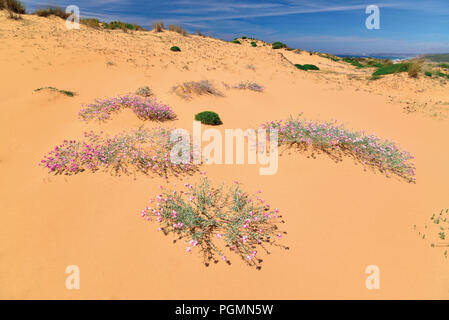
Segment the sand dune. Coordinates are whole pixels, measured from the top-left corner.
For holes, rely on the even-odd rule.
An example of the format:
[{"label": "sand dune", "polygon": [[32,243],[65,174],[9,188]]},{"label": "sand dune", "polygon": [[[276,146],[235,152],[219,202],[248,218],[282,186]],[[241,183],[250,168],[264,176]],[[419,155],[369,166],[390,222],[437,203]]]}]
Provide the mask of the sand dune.
[{"label": "sand dune", "polygon": [[[433,212],[448,208],[449,153],[446,140],[449,136],[447,113],[449,97],[449,85],[430,79],[410,79],[405,75],[392,75],[376,81],[367,81],[368,74],[342,62],[337,62],[304,52],[299,54],[266,46],[251,47],[247,42],[240,45],[195,35],[184,37],[176,33],[100,31],[81,26],[81,30],[66,30],[64,20],[25,15],[22,21],[11,21],[0,11],[0,68],[2,72],[0,96],[0,177],[1,212],[0,235],[0,298],[191,299],[406,298],[449,298],[449,263],[440,250],[419,237],[413,226],[426,224]],[[129,93],[144,85],[150,86],[159,100],[171,106],[179,118],[163,125],[191,130],[194,114],[206,110],[218,112],[224,124],[221,128],[251,128],[269,120],[282,119],[301,113],[308,119],[325,121],[335,119],[348,127],[390,139],[415,156],[417,184],[409,183],[364,169],[348,158],[337,164],[324,154],[313,158],[297,152],[282,153],[278,173],[272,176],[260,176],[255,165],[215,165],[202,167],[210,178],[217,182],[239,180],[248,191],[263,190],[264,197],[284,214],[288,234],[283,241],[290,251],[274,250],[265,258],[262,270],[256,271],[235,258],[231,267],[221,262],[206,268],[196,254],[186,255],[184,245],[158,233],[156,224],[142,221],[138,213],[158,191],[158,186],[197,181],[197,176],[166,180],[142,175],[116,177],[104,172],[82,173],[72,176],[53,176],[37,165],[43,156],[63,139],[79,139],[86,130],[102,131],[112,134],[141,126],[156,127],[158,123],[140,120],[129,110],[124,110],[105,123],[79,121],[78,113],[82,105],[103,98]],[[172,93],[171,88],[182,81],[211,80],[223,96],[200,96],[186,101]],[[81,290],[71,292],[65,288],[65,268],[72,263],[81,267]],[[366,290],[365,267],[374,264],[381,268],[381,290]],[[265,87],[264,93],[227,89],[223,84],[233,85],[243,81],[255,81]],[[73,98],[47,90],[34,91],[47,86],[77,92]],[[294,67],[296,63],[314,63],[322,70],[305,72]],[[181,47],[181,52],[169,51],[173,45]]]}]

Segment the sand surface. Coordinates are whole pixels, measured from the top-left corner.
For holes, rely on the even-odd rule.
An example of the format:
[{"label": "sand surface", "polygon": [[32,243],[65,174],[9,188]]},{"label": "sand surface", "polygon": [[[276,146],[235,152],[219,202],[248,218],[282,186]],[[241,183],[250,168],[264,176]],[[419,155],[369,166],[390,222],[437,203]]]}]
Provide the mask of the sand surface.
[{"label": "sand surface", "polygon": [[[449,260],[444,258],[441,248],[433,248],[418,236],[413,226],[426,224],[434,212],[448,208],[449,123],[446,118],[449,98],[449,85],[430,79],[409,79],[406,74],[390,76],[374,82],[366,80],[368,75],[343,62],[337,62],[304,52],[299,54],[266,46],[252,47],[246,42],[240,45],[198,36],[183,37],[175,33],[100,31],[85,28],[68,31],[62,19],[25,16],[23,21],[11,21],[0,11],[0,140],[0,298],[38,299],[193,299],[408,298],[449,298]],[[206,268],[196,254],[186,254],[184,245],[158,233],[156,224],[143,221],[138,213],[158,191],[158,186],[198,181],[198,176],[168,180],[140,175],[115,177],[105,173],[83,173],[73,176],[53,176],[37,165],[44,155],[63,140],[80,138],[85,130],[103,130],[111,134],[141,126],[154,127],[157,123],[137,119],[133,113],[125,110],[104,124],[82,122],[76,117],[82,105],[96,99],[129,93],[144,85],[150,86],[158,98],[172,107],[179,119],[165,125],[191,130],[193,116],[200,111],[211,110],[220,114],[226,128],[250,128],[268,120],[281,119],[301,113],[308,119],[325,121],[335,119],[353,129],[366,131],[394,141],[416,157],[417,183],[413,184],[361,168],[349,158],[338,164],[323,154],[313,158],[297,152],[285,153],[280,157],[278,174],[260,177],[257,165],[215,165],[202,167],[215,182],[239,180],[249,192],[262,189],[264,198],[283,212],[287,234],[282,242],[292,248],[288,251],[273,249],[271,255],[265,256],[262,270],[256,271],[235,258],[231,266],[221,263]],[[209,79],[223,92],[224,97],[204,96],[187,101],[169,92],[171,87],[182,81]],[[65,267],[78,264],[81,272],[81,290],[66,290]],[[369,264],[380,267],[380,290],[367,290],[365,269]],[[225,89],[222,83],[232,85],[248,79],[266,87],[263,93]],[[33,90],[46,86],[75,91],[75,98],[53,92]],[[295,63],[314,63],[322,69],[317,72],[307,72],[294,68]],[[168,50],[174,44],[183,50],[177,54]],[[406,112],[409,104],[416,106],[412,112]]]}]

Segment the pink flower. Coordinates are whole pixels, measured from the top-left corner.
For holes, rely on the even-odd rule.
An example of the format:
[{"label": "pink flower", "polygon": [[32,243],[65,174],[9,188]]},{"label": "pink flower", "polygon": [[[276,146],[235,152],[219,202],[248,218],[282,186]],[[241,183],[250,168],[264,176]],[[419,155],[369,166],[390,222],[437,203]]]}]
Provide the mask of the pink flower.
[{"label": "pink flower", "polygon": [[191,247],[186,247],[186,252],[191,253]]},{"label": "pink flower", "polygon": [[176,218],[177,216],[177,212],[174,210],[172,210],[172,218]]},{"label": "pink flower", "polygon": [[248,238],[245,234],[242,238],[242,240],[245,244],[246,243]]},{"label": "pink flower", "polygon": [[216,233],[216,237],[219,239],[223,238],[222,237],[222,234],[218,233],[217,235]]},{"label": "pink flower", "polygon": [[221,256],[221,259],[224,261],[226,261],[226,257],[224,256],[225,255]]}]

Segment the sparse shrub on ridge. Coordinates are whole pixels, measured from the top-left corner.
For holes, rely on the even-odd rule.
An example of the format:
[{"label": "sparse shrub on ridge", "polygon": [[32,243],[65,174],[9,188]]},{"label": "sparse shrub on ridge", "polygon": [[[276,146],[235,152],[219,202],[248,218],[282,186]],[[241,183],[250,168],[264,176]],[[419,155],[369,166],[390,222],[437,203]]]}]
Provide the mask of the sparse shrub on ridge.
[{"label": "sparse shrub on ridge", "polygon": [[128,108],[132,109],[139,119],[143,120],[164,121],[176,119],[176,115],[168,105],[158,102],[156,99],[131,95],[126,95],[121,97],[105,99],[98,99],[92,104],[86,104],[79,113],[80,119],[84,121],[98,120],[99,121],[105,121],[110,119],[111,115],[123,108]]},{"label": "sparse shrub on ridge", "polygon": [[108,23],[104,23],[103,27],[106,29],[113,30],[122,30],[126,32],[129,31],[142,31],[147,30],[142,27],[136,24],[132,24],[120,21],[112,21]]},{"label": "sparse shrub on ridge", "polygon": [[204,124],[211,125],[220,125],[223,123],[222,122],[218,114],[214,112],[210,111],[203,111],[205,112],[201,112],[195,115],[195,120],[199,121]]},{"label": "sparse shrub on ridge", "polygon": [[350,156],[361,163],[376,168],[380,171],[387,174],[391,173],[403,178],[410,182],[415,182],[415,169],[412,163],[408,161],[414,158],[408,152],[401,150],[392,142],[387,140],[383,140],[377,136],[354,131],[346,129],[343,125],[339,125],[334,122],[317,123],[303,120],[299,118],[291,118],[286,121],[273,121],[263,124],[262,127],[266,129],[278,129],[279,141],[279,146],[296,147],[305,149],[312,147],[330,155],[334,159],[338,161],[345,155]]},{"label": "sparse shrub on ridge", "polygon": [[209,266],[212,262],[217,264],[221,260],[231,264],[225,252],[227,250],[236,255],[252,267],[261,269],[260,252],[270,253],[267,249],[268,245],[286,249],[290,248],[280,244],[280,240],[286,232],[280,230],[279,225],[284,222],[277,208],[273,208],[260,197],[260,191],[254,195],[249,194],[241,188],[239,182],[235,181],[233,186],[222,185],[214,187],[205,176],[198,185],[184,184],[185,189],[181,191],[173,190],[164,190],[161,185],[163,192],[150,201],[150,206],[145,207],[141,212],[141,217],[150,222],[155,221],[159,223],[158,231],[166,235],[171,233],[178,237],[176,241],[183,239],[186,243],[186,253],[197,251],[202,255],[205,266]]},{"label": "sparse shrub on ridge", "polygon": [[172,51],[176,52],[180,52],[182,50],[177,46],[173,46],[169,49]]},{"label": "sparse shrub on ridge", "polygon": [[156,21],[152,23],[152,30],[156,32],[161,32],[163,31],[165,27],[164,28],[164,23],[161,21]]},{"label": "sparse shrub on ridge", "polygon": [[176,32],[184,36],[187,36],[188,34],[189,33],[180,26],[175,25],[171,24],[170,26],[169,24],[169,29],[167,30],[171,31]]},{"label": "sparse shrub on ridge", "polygon": [[9,11],[11,16],[11,12],[13,13],[20,14],[24,14],[26,13],[26,9],[24,5],[20,1],[16,0],[0,0],[0,10],[3,9],[5,9]]},{"label": "sparse shrub on ridge", "polygon": [[67,13],[66,14],[65,9],[55,6],[48,6],[50,7],[46,8],[37,9],[33,14],[43,17],[48,17],[52,15],[59,17],[63,19],[66,19],[71,15]]},{"label": "sparse shrub on ridge", "polygon": [[272,42],[272,47],[273,49],[277,49],[286,48],[287,46],[287,45],[281,42],[274,42],[273,44]]},{"label": "sparse shrub on ridge", "polygon": [[239,40],[235,39],[230,42],[236,44],[241,44],[241,42]]},{"label": "sparse shrub on ridge", "polygon": [[152,173],[164,177],[171,175],[178,176],[182,174],[191,174],[198,170],[198,166],[194,164],[173,163],[170,159],[170,154],[175,145],[170,139],[171,131],[164,128],[155,128],[151,130],[140,129],[127,132],[123,132],[111,137],[101,133],[97,134],[93,132],[85,133],[83,141],[66,140],[52,150],[41,160],[40,165],[48,169],[50,173],[72,175],[88,170],[93,172],[104,170],[116,175],[141,173],[148,174]]},{"label": "sparse shrub on ridge", "polygon": [[251,41],[251,46],[253,47],[257,47],[257,43],[253,41],[252,43]]},{"label": "sparse shrub on ridge", "polygon": [[222,96],[221,92],[216,89],[211,81],[207,80],[202,80],[200,81],[191,81],[180,84],[174,86],[171,91],[176,94],[182,98],[187,99],[191,99],[195,93],[197,95],[202,95],[209,94],[217,96]]}]

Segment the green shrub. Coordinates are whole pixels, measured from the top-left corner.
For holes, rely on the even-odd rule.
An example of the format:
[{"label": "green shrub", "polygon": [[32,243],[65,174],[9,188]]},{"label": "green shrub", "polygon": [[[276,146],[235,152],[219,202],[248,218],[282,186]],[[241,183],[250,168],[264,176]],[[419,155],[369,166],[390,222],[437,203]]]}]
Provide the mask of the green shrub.
[{"label": "green shrub", "polygon": [[252,43],[251,41],[251,46],[256,47],[257,47],[257,43],[253,41]]},{"label": "green shrub", "polygon": [[140,30],[146,30],[140,26],[135,24],[131,24],[120,21],[111,21],[113,22],[105,23],[103,28],[113,30],[119,29],[124,31],[133,30],[137,31]]},{"label": "green shrub", "polygon": [[14,13],[21,14],[25,14],[26,12],[25,6],[19,1],[15,0],[0,0],[0,9],[6,9]]},{"label": "green shrub", "polygon": [[272,43],[272,48],[275,49],[279,49],[288,47],[285,45],[287,44],[285,44],[281,42],[276,42]]},{"label": "green shrub", "polygon": [[426,71],[425,74],[426,76],[431,77],[432,77],[432,73],[428,71]]},{"label": "green shrub", "polygon": [[241,42],[239,40],[235,39],[231,41],[232,43],[237,44],[241,44]]},{"label": "green shrub", "polygon": [[305,64],[303,65],[299,64],[295,64],[295,66],[299,69],[307,71],[310,70],[319,70],[319,67],[316,66],[311,64]]},{"label": "green shrub", "polygon": [[180,48],[176,46],[173,46],[169,49],[172,51],[176,52],[180,52],[182,50]]},{"label": "green shrub", "polygon": [[245,36],[240,37],[243,39],[247,39],[247,37]]},{"label": "green shrub", "polygon": [[409,63],[399,63],[397,64],[385,65],[377,69],[373,74],[374,75],[384,75],[398,73],[404,72],[408,72],[409,67]]},{"label": "green shrub", "polygon": [[438,67],[446,69],[449,69],[449,64],[445,63],[442,63],[438,65]]},{"label": "green shrub", "polygon": [[76,94],[76,93],[71,91],[58,89],[50,86],[51,87],[43,87],[35,89],[34,91],[38,92],[43,90],[47,90],[60,93],[70,97],[74,97]]},{"label": "green shrub", "polygon": [[205,112],[201,112],[195,115],[195,120],[199,121],[204,124],[213,125],[221,125],[222,123],[221,119],[220,119],[218,114],[214,112],[208,111],[203,111]]}]

